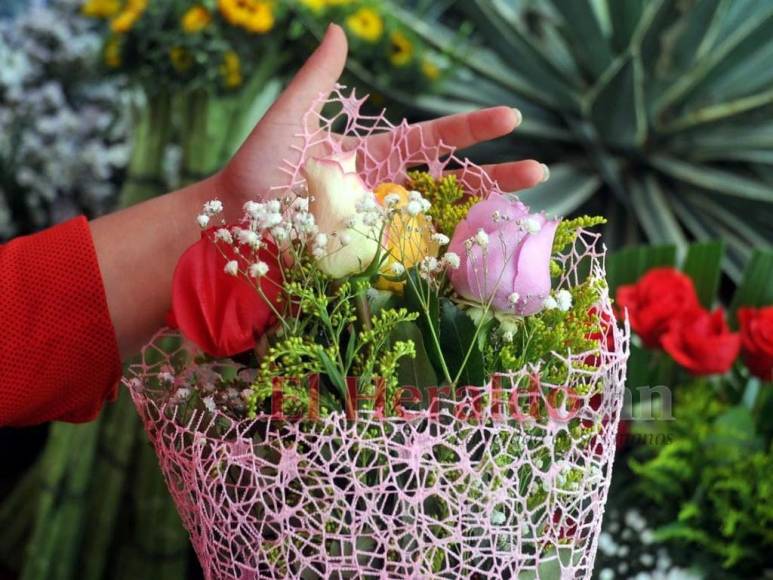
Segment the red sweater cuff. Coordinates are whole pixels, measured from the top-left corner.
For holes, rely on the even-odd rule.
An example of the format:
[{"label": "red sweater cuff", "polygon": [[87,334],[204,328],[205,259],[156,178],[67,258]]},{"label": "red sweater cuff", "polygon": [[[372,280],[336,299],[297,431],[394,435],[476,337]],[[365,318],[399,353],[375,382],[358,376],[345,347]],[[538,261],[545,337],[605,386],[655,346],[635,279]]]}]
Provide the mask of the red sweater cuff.
[{"label": "red sweater cuff", "polygon": [[2,324],[0,335],[0,425],[27,425],[53,420],[83,422],[95,418],[107,398],[115,398],[121,367],[115,332],[110,318],[100,270],[87,221],[81,216],[35,235],[18,238],[0,248],[0,320]]}]

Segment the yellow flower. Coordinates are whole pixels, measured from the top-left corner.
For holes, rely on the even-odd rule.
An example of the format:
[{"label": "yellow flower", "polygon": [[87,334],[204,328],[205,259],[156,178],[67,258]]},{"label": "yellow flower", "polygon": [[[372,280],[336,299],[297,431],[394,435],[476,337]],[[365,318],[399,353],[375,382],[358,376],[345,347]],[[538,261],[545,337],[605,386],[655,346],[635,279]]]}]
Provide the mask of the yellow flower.
[{"label": "yellow flower", "polygon": [[382,37],[384,25],[382,19],[378,12],[370,8],[364,7],[347,17],[346,22],[347,28],[356,36],[368,42],[376,42]]},{"label": "yellow flower", "polygon": [[421,68],[422,72],[428,79],[433,80],[437,80],[439,77],[441,72],[439,67],[431,61],[426,59],[422,61]]},{"label": "yellow flower", "polygon": [[236,88],[242,84],[243,80],[241,69],[241,62],[237,53],[233,51],[229,51],[225,53],[223,63],[220,68],[226,87],[231,88]]},{"label": "yellow flower", "polygon": [[[435,232],[430,220],[422,213],[412,216],[402,212],[395,214],[386,232],[382,244],[389,254],[384,262],[381,273],[385,275],[395,277],[392,269],[395,264],[399,264],[407,270],[417,265],[427,256],[436,257],[439,250],[439,245],[432,237]],[[409,192],[403,187],[397,184],[388,182],[378,185],[374,191],[376,197],[382,205],[387,205],[386,197],[395,194],[399,199],[396,204],[389,207],[404,208],[409,202]],[[397,282],[381,277],[375,282],[375,287],[382,290],[387,290],[398,293],[402,293],[405,282]]]},{"label": "yellow flower", "polygon": [[267,0],[218,0],[218,6],[220,11],[224,18],[231,24],[245,29],[251,32],[259,34],[263,34],[272,30],[275,24],[274,7],[274,2]]},{"label": "yellow flower", "polygon": [[81,7],[81,11],[84,16],[95,18],[109,18],[118,13],[121,7],[121,0],[87,0]]},{"label": "yellow flower", "polygon": [[193,64],[193,58],[190,52],[184,48],[179,46],[171,48],[169,52],[170,59],[174,68],[179,72],[184,72],[190,69]]},{"label": "yellow flower", "polygon": [[200,31],[207,27],[212,22],[212,14],[203,6],[197,5],[188,9],[182,18],[181,23],[183,30],[187,33],[195,33]]},{"label": "yellow flower", "polygon": [[111,30],[115,33],[121,34],[130,31],[147,8],[148,0],[127,0],[121,12],[111,20]]},{"label": "yellow flower", "polygon": [[301,0],[301,4],[308,8],[314,12],[319,13],[330,4],[329,0]]},{"label": "yellow flower", "polygon": [[103,55],[105,64],[110,68],[118,68],[121,66],[122,62],[121,46],[119,38],[113,37],[106,42]]},{"label": "yellow flower", "polygon": [[409,63],[413,57],[414,49],[413,45],[409,38],[400,31],[395,31],[391,37],[391,49],[390,60],[394,66],[403,66]]}]

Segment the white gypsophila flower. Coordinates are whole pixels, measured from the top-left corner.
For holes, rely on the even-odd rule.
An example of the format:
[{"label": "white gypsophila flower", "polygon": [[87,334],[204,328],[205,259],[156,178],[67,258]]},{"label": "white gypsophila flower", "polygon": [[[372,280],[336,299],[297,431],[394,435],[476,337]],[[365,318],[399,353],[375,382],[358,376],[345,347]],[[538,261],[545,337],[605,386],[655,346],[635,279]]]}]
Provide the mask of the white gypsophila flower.
[{"label": "white gypsophila flower", "polygon": [[508,296],[508,302],[512,305],[516,305],[520,299],[520,295],[516,292],[514,292],[509,295]]},{"label": "white gypsophila flower", "polygon": [[317,233],[314,239],[314,247],[319,248],[326,248],[329,240],[327,234],[323,233]]},{"label": "white gypsophila flower", "polygon": [[190,397],[191,393],[190,389],[186,387],[180,387],[175,393],[175,397],[178,401],[182,401],[186,400]]},{"label": "white gypsophila flower", "polygon": [[406,213],[412,216],[416,216],[422,212],[422,206],[420,202],[416,201],[411,201],[406,204],[405,209]]},{"label": "white gypsophila flower", "polygon": [[209,396],[204,398],[203,397],[202,401],[206,409],[211,413],[215,413],[217,408],[214,398],[215,397]]},{"label": "white gypsophila flower", "polygon": [[572,303],[572,296],[570,292],[566,289],[562,289],[557,292],[556,297],[558,307],[562,312],[566,312],[571,309]]},{"label": "white gypsophila flower", "polygon": [[158,374],[158,377],[159,381],[169,383],[173,383],[175,379],[174,375],[171,373],[167,371],[163,371]]},{"label": "white gypsophila flower", "polygon": [[395,206],[400,202],[401,198],[399,194],[393,193],[389,193],[391,194],[386,195],[384,199],[385,204],[389,207]]},{"label": "white gypsophila flower", "polygon": [[447,245],[450,241],[449,237],[444,234],[440,233],[434,233],[431,237],[431,239],[440,245],[440,246]]},{"label": "white gypsophila flower", "polygon": [[422,193],[416,190],[412,190],[408,192],[408,197],[409,201],[413,201],[420,202],[423,198]]},{"label": "white gypsophila flower", "polygon": [[390,266],[390,271],[392,275],[396,277],[399,276],[403,275],[405,272],[405,267],[402,263],[396,262]]},{"label": "white gypsophila flower", "polygon": [[312,250],[312,255],[315,259],[319,260],[327,255],[327,251],[326,247],[314,247]]},{"label": "white gypsophila flower", "polygon": [[253,201],[246,201],[243,206],[243,211],[251,218],[255,220],[260,219],[264,212],[264,208],[263,204]]},{"label": "white gypsophila flower", "polygon": [[349,245],[352,241],[352,236],[347,232],[345,231],[339,234],[339,241],[342,246],[344,246]]},{"label": "white gypsophila flower", "polygon": [[258,248],[260,241],[260,236],[255,232],[251,230],[247,229],[239,229],[236,233],[238,239],[240,243],[248,246],[252,248]]},{"label": "white gypsophila flower", "polygon": [[217,199],[206,202],[204,205],[204,212],[209,215],[214,215],[223,212],[223,205],[221,201]]},{"label": "white gypsophila flower", "polygon": [[440,266],[439,262],[436,257],[430,256],[426,256],[421,260],[419,268],[420,273],[424,278],[428,277],[437,272]]},{"label": "white gypsophila flower", "polygon": [[426,199],[422,199],[419,203],[420,203],[422,212],[425,213],[429,211],[431,209],[432,205],[430,201]]},{"label": "white gypsophila flower", "polygon": [[203,229],[207,227],[209,223],[210,219],[209,215],[201,214],[199,215],[198,215],[196,219],[199,226]]},{"label": "white gypsophila flower", "polygon": [[482,248],[487,248],[489,243],[489,237],[487,233],[483,229],[479,229],[475,235],[474,242],[478,244]]},{"label": "white gypsophila flower", "polygon": [[233,276],[237,275],[239,271],[238,262],[235,260],[231,260],[227,262],[224,268],[224,272],[229,275]]},{"label": "white gypsophila flower", "polygon": [[459,255],[454,252],[447,252],[443,255],[442,260],[443,264],[454,270],[459,269],[461,262]]},{"label": "white gypsophila flower", "polygon": [[269,270],[269,265],[262,261],[260,261],[250,265],[248,271],[249,275],[254,278],[258,278],[266,275]]},{"label": "white gypsophila flower", "polygon": [[297,197],[292,203],[292,208],[295,212],[300,213],[305,213],[309,211],[309,197]]},{"label": "white gypsophila flower", "polygon": [[536,219],[532,217],[528,217],[521,222],[522,226],[527,232],[531,234],[535,234],[541,231],[541,226],[540,222]]},{"label": "white gypsophila flower", "polygon": [[266,209],[269,213],[281,213],[281,205],[280,201],[276,199],[272,199],[265,203]]},{"label": "white gypsophila flower", "polygon": [[214,237],[216,241],[221,241],[227,244],[231,245],[233,242],[233,238],[230,231],[225,228],[219,228],[215,233]]},{"label": "white gypsophila flower", "polygon": [[555,298],[551,297],[553,296],[549,296],[544,300],[543,305],[546,310],[550,310],[558,308],[558,304]]}]

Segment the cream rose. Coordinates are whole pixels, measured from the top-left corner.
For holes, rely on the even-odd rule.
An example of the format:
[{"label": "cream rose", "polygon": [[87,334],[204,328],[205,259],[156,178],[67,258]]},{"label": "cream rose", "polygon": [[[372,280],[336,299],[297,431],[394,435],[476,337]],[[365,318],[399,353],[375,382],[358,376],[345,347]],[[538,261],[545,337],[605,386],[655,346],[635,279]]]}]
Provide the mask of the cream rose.
[{"label": "cream rose", "polygon": [[378,251],[382,222],[378,205],[372,192],[368,190],[356,171],[356,152],[352,151],[324,158],[309,158],[302,169],[309,193],[309,208],[314,217],[321,235],[317,239],[322,243],[313,248],[319,269],[334,278],[341,278],[364,271],[372,262]]}]

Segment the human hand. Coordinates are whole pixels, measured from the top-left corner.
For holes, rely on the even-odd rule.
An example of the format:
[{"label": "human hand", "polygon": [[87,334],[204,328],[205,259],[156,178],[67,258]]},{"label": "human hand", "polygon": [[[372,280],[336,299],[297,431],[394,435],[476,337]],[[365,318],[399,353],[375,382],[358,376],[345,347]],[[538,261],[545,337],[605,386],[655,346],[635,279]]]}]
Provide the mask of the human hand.
[{"label": "human hand", "polygon": [[[328,94],[333,90],[344,68],[347,55],[347,43],[344,31],[339,26],[330,25],[322,42],[280,97],[257,125],[238,151],[222,171],[214,177],[213,183],[217,195],[232,203],[233,211],[239,211],[244,202],[262,194],[288,177],[279,170],[283,161],[293,154],[292,145],[297,144],[296,136],[302,129],[303,116],[320,94]],[[520,112],[503,106],[445,117],[421,124],[426,143],[434,145],[441,141],[446,145],[460,149],[508,134],[516,128],[521,121]],[[532,187],[546,178],[546,168],[535,160],[524,160],[483,167],[505,192]],[[380,136],[374,135],[368,139],[378,140]],[[377,142],[369,145],[379,147]]]}]

